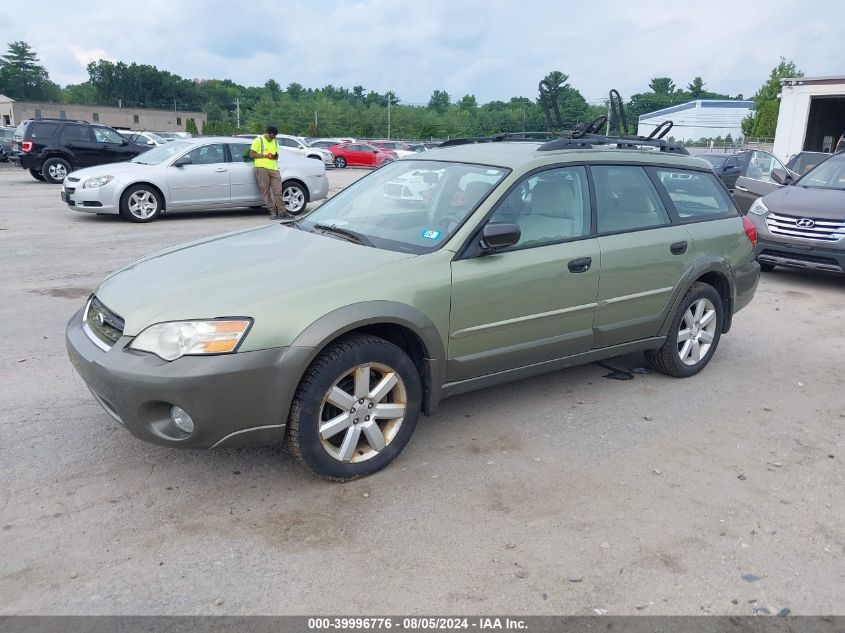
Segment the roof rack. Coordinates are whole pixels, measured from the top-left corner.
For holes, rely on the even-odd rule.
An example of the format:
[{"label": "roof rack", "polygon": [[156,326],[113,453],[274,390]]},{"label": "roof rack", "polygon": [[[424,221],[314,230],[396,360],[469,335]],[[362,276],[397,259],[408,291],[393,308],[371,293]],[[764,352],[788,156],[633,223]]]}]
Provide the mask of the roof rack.
[{"label": "roof rack", "polygon": [[537,132],[501,133],[483,137],[468,137],[451,139],[443,142],[437,148],[441,148],[468,144],[497,142],[506,141],[522,141],[537,142],[556,138],[560,135],[550,132],[537,131]]},{"label": "roof rack", "polygon": [[[629,135],[623,101],[618,91],[614,89],[609,92],[609,108],[618,125],[620,136],[615,136],[598,134],[599,130],[608,123],[608,116],[601,115],[589,123],[579,123],[570,131],[562,134],[550,131],[540,132],[502,133],[484,137],[472,137],[451,139],[442,143],[439,148],[468,144],[508,141],[538,141],[552,138],[539,147],[539,151],[549,151],[565,149],[591,149],[597,146],[614,146],[618,149],[639,149],[643,147],[653,147],[663,152],[685,155],[690,155],[683,145],[663,139],[673,127],[673,122],[668,120],[662,122],[647,136]],[[540,85],[541,100],[549,127],[553,126],[547,100],[551,102],[556,114],[557,124],[561,124],[554,93],[546,82],[542,81]]]},{"label": "roof rack", "polygon": [[79,120],[75,120],[63,118],[45,117],[34,117],[25,120],[34,121],[49,121],[47,122],[58,121],[72,123],[77,123],[88,124],[88,121]]}]

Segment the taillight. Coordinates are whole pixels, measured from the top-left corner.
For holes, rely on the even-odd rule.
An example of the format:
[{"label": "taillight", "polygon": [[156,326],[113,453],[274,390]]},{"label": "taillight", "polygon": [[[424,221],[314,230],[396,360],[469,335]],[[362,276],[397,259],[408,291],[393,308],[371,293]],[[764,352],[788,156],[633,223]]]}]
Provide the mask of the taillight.
[{"label": "taillight", "polygon": [[21,151],[24,152],[30,152],[32,149],[32,145],[33,145],[32,141],[22,141],[21,144]]},{"label": "taillight", "polygon": [[747,216],[743,216],[742,219],[743,226],[745,233],[750,241],[751,241],[752,245],[756,247],[758,242],[758,238],[756,226],[753,223]]}]

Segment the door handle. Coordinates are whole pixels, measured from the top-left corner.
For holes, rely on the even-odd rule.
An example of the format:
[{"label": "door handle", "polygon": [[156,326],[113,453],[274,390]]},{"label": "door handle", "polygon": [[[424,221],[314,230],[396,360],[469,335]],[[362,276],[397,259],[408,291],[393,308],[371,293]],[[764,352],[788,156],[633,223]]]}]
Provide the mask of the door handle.
[{"label": "door handle", "polygon": [[583,258],[578,258],[568,261],[568,267],[569,271],[573,273],[580,273],[587,272],[591,266],[592,260],[590,257],[581,257]]},{"label": "door handle", "polygon": [[226,168],[221,168],[223,167],[215,169],[216,172],[225,172],[229,170]]},{"label": "door handle", "polygon": [[737,185],[736,184],[735,189],[745,192],[748,192],[748,189],[742,186]]},{"label": "door handle", "polygon": [[676,255],[684,254],[687,250],[688,246],[688,241],[678,241],[680,242],[673,243],[670,247],[671,252]]}]

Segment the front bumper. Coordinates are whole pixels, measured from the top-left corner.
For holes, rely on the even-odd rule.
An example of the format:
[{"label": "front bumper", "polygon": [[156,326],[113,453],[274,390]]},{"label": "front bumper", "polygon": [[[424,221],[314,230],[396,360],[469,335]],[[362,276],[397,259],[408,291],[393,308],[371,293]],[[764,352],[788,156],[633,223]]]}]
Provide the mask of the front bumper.
[{"label": "front bumper", "polygon": [[845,274],[845,250],[839,250],[811,245],[808,240],[806,245],[777,240],[778,241],[760,238],[755,255],[759,263],[795,268],[800,268],[832,273]]},{"label": "front bumper", "polygon": [[[66,329],[66,345],[71,362],[102,407],[136,437],[154,443],[173,447],[202,448],[239,446],[271,443],[282,439],[291,401],[300,377],[313,352],[312,348],[281,348],[212,356],[186,356],[171,362],[164,361],[153,354],[127,349],[132,337],[123,337],[106,352],[97,346],[83,330],[82,309],[73,316]],[[194,422],[194,431],[187,436],[170,421],[170,408],[176,404],[189,413]]]},{"label": "front bumper", "polygon": [[62,201],[72,209],[82,212],[105,214],[119,214],[119,205],[120,186],[115,180],[102,187],[89,189],[81,188],[84,181],[70,182],[65,178],[60,195]]}]

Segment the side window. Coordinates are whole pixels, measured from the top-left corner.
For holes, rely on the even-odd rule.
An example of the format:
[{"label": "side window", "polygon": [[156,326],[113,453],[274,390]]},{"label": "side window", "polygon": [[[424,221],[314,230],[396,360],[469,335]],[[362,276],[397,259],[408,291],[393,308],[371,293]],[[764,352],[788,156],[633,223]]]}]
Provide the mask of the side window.
[{"label": "side window", "polygon": [[30,134],[30,138],[34,140],[45,140],[51,138],[54,134],[58,126],[57,124],[51,123],[34,123],[31,127]]},{"label": "side window", "polygon": [[727,194],[716,181],[714,175],[700,172],[681,170],[656,169],[655,172],[672,200],[680,218],[685,219],[705,217],[736,216],[736,211]]},{"label": "side window", "polygon": [[749,160],[743,175],[748,178],[770,183],[777,184],[771,177],[772,171],[777,168],[785,169],[783,165],[771,154],[761,151],[752,151],[749,157]]},{"label": "side window", "polygon": [[730,169],[731,169],[735,168],[739,166],[739,161],[736,157],[732,157],[726,160],[724,167]]},{"label": "side window", "polygon": [[232,143],[228,145],[232,162],[249,162],[253,161],[249,157],[250,144],[246,143]]},{"label": "side window", "polygon": [[525,179],[504,199],[491,217],[490,222],[511,222],[520,225],[521,237],[516,246],[539,245],[590,235],[590,209],[589,192],[585,167],[578,166],[552,169],[535,174]]},{"label": "side window", "polygon": [[88,142],[92,141],[90,131],[88,127],[77,125],[66,125],[62,132],[62,143],[83,142]]},{"label": "side window", "polygon": [[594,179],[597,207],[597,227],[599,233],[606,233],[662,226],[670,223],[668,214],[654,186],[642,168],[631,166],[591,166]]},{"label": "side window", "polygon": [[279,140],[281,145],[285,147],[289,147],[298,148],[298,143],[293,140],[294,139],[285,138],[281,138],[277,140]]},{"label": "side window", "polygon": [[223,144],[213,144],[196,148],[188,153],[186,156],[190,157],[192,165],[206,165],[222,163],[226,163],[225,149]]},{"label": "side window", "polygon": [[96,142],[103,143],[120,144],[125,140],[117,132],[111,129],[102,127],[94,127],[93,130]]}]

